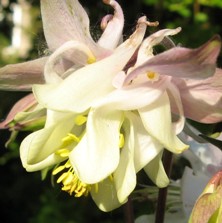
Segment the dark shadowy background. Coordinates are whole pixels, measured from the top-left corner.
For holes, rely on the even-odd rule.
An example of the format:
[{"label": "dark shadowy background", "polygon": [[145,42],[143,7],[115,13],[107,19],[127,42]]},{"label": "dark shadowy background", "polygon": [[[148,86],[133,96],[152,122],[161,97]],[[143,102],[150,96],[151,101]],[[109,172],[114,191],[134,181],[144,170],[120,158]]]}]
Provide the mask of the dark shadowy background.
[{"label": "dark shadowy background", "polygon": [[[0,204],[1,208],[0,223],[10,223],[14,222],[21,223],[89,223],[94,222],[101,223],[124,222],[123,207],[109,213],[104,213],[98,210],[98,209],[90,198],[84,198],[76,199],[64,193],[57,187],[52,186],[50,176],[43,182],[39,173],[27,173],[22,167],[19,157],[19,145],[21,141],[28,133],[24,132],[19,134],[17,140],[6,149],[4,145],[11,134],[6,130],[0,130]],[[196,47],[205,42],[215,34],[222,34],[222,0],[186,0],[182,1],[176,0],[119,0],[125,15],[125,20],[124,37],[128,37],[133,31],[137,20],[141,15],[146,15],[150,21],[154,21],[158,20],[160,24],[158,28],[148,28],[148,34],[162,28],[171,28],[182,27],[182,32],[172,38],[176,44],[180,44],[187,47]],[[46,48],[41,22],[39,6],[39,1],[35,0],[29,1],[29,12],[32,24],[26,33],[29,37],[31,44],[25,56],[18,53],[5,53],[5,49],[12,45],[12,37],[14,24],[13,19],[14,5],[23,3],[26,1],[14,1],[0,0],[0,66],[7,64],[23,61],[44,55]],[[91,21],[91,29],[92,35],[96,40],[100,32],[99,27],[101,19],[105,14],[113,12],[112,9],[98,0],[82,0],[81,2],[89,14]],[[23,92],[8,92],[0,91],[0,119],[3,120],[13,104],[27,93]],[[135,212],[135,216],[153,211],[154,207],[147,202],[138,202],[134,202]],[[222,64],[221,56],[218,61],[218,65]],[[143,173],[139,179],[143,184]]]}]

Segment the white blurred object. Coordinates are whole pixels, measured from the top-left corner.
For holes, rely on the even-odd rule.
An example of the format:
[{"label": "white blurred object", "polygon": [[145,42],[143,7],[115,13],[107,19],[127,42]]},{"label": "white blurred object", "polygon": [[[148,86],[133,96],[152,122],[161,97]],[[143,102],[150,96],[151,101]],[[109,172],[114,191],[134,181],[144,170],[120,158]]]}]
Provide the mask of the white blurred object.
[{"label": "white blurred object", "polygon": [[31,5],[25,0],[18,0],[18,3],[15,3],[11,4],[13,12],[12,19],[13,25],[14,25],[12,29],[12,36],[11,45],[3,50],[3,56],[9,56],[15,54],[19,57],[23,58],[28,56],[29,51],[31,48],[32,44],[31,37],[29,31],[31,27],[31,19],[32,21],[31,12]]},{"label": "white blurred object", "polygon": [[[204,189],[206,185],[212,176],[222,169],[222,151],[218,148],[210,143],[206,143],[202,144],[197,142],[190,137],[185,137],[185,139],[190,146],[190,149],[186,151],[182,154],[190,163],[192,167],[192,169],[188,167],[185,168],[181,181],[181,195],[183,204],[183,208],[185,213],[187,217],[189,217],[195,202]],[[222,134],[216,139],[222,140]]]}]

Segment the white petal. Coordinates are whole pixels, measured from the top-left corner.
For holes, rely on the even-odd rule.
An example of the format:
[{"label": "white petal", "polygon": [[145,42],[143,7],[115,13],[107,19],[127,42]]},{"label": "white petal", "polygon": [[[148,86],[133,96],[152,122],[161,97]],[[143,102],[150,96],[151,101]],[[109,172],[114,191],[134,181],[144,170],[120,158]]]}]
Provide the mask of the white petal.
[{"label": "white petal", "polygon": [[135,147],[134,142],[134,131],[133,127],[130,122],[127,119],[123,124],[125,138],[125,142],[124,146],[121,150],[121,152],[119,164],[117,168],[114,173],[114,180],[117,192],[118,200],[119,198],[120,203],[124,202],[130,194],[134,189],[136,185],[136,173],[134,165],[134,151]]},{"label": "white petal", "polygon": [[180,153],[188,148],[189,147],[182,142],[180,140],[176,135],[172,127],[171,118],[171,113],[170,108],[169,99],[166,93],[164,93],[161,97],[153,103],[139,110],[140,115],[142,119],[144,125],[149,134],[161,143],[165,148],[174,153]]},{"label": "white petal", "polygon": [[122,123],[122,113],[118,111],[107,112],[105,108],[93,109],[90,110],[87,122],[86,132],[84,136],[80,142],[76,147],[70,154],[70,160],[81,181],[90,184],[98,183],[112,174],[117,167],[119,162],[119,133],[120,127]]},{"label": "white petal", "polygon": [[162,152],[160,152],[155,158],[144,167],[144,169],[147,174],[152,181],[160,188],[165,187],[169,184],[169,180],[164,169],[163,164],[161,160],[162,156]]},{"label": "white petal", "polygon": [[100,210],[107,212],[111,211],[117,208],[127,201],[120,203],[117,197],[117,194],[115,186],[113,181],[108,178],[99,183],[98,186],[98,191],[95,191],[94,187],[92,187],[91,194],[92,198]]},{"label": "white petal", "polygon": [[156,140],[153,137],[149,136],[143,125],[143,124],[139,116],[131,112],[132,113],[127,112],[126,115],[129,120],[130,118],[131,125],[133,129],[134,135],[134,145],[135,149],[134,154],[134,163],[136,172],[138,172],[152,160],[156,157],[163,148],[163,146]]},{"label": "white petal", "polygon": [[74,125],[74,114],[63,114],[53,113],[48,111],[48,114],[45,128],[35,132],[26,137],[21,144],[20,151],[22,162],[27,171],[34,171],[42,169],[50,166],[62,159],[54,156],[55,151],[61,146],[62,142],[62,138],[66,136],[70,132]]}]

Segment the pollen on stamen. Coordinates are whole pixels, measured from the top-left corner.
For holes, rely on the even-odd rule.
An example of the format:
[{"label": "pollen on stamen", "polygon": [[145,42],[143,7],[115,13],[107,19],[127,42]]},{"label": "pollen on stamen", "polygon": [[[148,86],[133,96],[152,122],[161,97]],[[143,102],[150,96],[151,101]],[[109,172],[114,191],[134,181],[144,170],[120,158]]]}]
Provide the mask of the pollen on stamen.
[{"label": "pollen on stamen", "polygon": [[90,56],[89,58],[88,56],[87,63],[87,64],[91,64],[96,62],[96,58],[92,56]]},{"label": "pollen on stamen", "polygon": [[148,71],[146,75],[147,77],[150,81],[157,81],[159,78],[159,74],[155,72],[151,71],[149,71],[149,73]]},{"label": "pollen on stamen", "polygon": [[70,133],[68,133],[67,136],[62,139],[63,145],[63,147],[69,145],[74,142],[77,142],[77,144],[80,140],[81,139],[74,134]]},{"label": "pollen on stamen", "polygon": [[68,157],[70,153],[70,150],[65,148],[61,148],[63,149],[60,149],[54,153],[57,155],[60,155],[58,156],[65,158],[63,157]]},{"label": "pollen on stamen", "polygon": [[119,148],[123,148],[125,142],[124,137],[125,136],[121,133],[120,132],[119,141]]},{"label": "pollen on stamen", "polygon": [[75,119],[74,121],[76,125],[80,126],[84,124],[85,122],[86,124],[87,118],[87,117],[82,115],[78,115]]}]

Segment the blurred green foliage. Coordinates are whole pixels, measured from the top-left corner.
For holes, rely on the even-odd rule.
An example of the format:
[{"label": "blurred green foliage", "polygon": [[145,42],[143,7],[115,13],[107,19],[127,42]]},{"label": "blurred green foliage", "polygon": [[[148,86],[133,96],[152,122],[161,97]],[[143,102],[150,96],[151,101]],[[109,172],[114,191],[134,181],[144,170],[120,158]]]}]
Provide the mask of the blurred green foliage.
[{"label": "blurred green foliage", "polygon": [[[0,130],[0,172],[1,180],[0,187],[1,223],[9,223],[13,222],[22,223],[89,223],[93,222],[102,223],[123,222],[123,209],[121,208],[110,213],[104,213],[98,210],[98,209],[90,198],[83,198],[78,199],[71,197],[52,186],[49,177],[45,181],[41,181],[41,177],[40,173],[28,173],[22,168],[19,156],[19,145],[21,141],[27,133],[19,133],[16,143],[11,144],[7,150],[4,146],[10,134],[7,130]],[[169,28],[182,27],[182,32],[173,38],[176,44],[181,44],[188,47],[196,47],[205,42],[216,33],[222,35],[222,0],[186,0],[182,1],[176,0],[131,0],[133,1],[119,0],[125,15],[125,28],[124,32],[126,36],[130,35],[134,27],[139,16],[145,14],[151,22],[157,20],[160,22],[160,26],[156,28],[149,28],[149,32],[153,32],[158,29],[163,28]],[[29,31],[33,42],[33,46],[27,58],[19,58],[15,55],[7,58],[2,57],[1,53],[5,47],[10,45],[12,25],[11,17],[12,13],[10,5],[4,8],[0,5],[0,13],[2,17],[0,21],[0,66],[7,64],[23,61],[44,55],[46,48],[41,22],[39,2],[31,0],[32,8],[33,22],[32,29]],[[91,27],[92,35],[96,40],[100,34],[99,27],[100,19],[107,13],[111,13],[113,9],[103,4],[101,0],[93,1],[82,0],[81,3],[87,8],[91,21]],[[4,119],[10,108],[19,98],[23,97],[27,93],[15,92],[0,92],[0,119]],[[153,211],[154,207],[146,202],[142,204],[138,202],[134,205],[136,216],[146,212]],[[222,60],[220,56],[218,64],[222,64]],[[179,177],[174,174],[174,178]],[[143,177],[143,173],[139,178]]]}]

